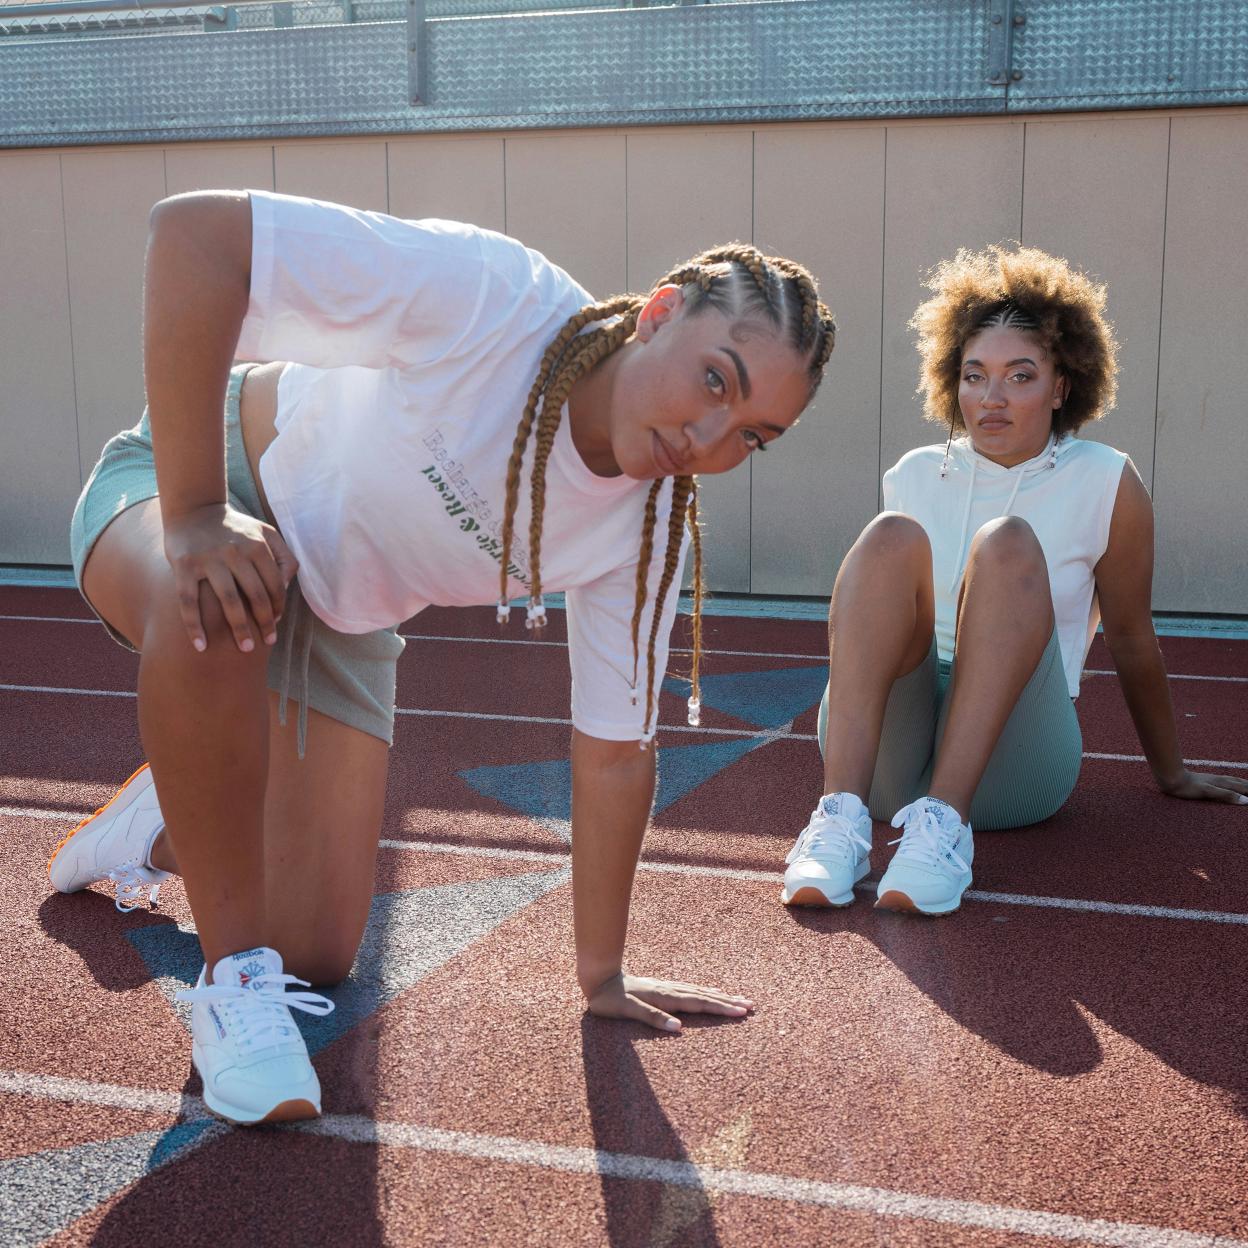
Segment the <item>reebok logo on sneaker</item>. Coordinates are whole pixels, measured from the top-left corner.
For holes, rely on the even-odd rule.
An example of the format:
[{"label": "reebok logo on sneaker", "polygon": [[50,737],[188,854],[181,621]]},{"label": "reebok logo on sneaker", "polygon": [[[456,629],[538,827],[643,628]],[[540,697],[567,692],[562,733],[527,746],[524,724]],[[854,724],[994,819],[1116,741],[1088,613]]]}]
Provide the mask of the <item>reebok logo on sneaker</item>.
[{"label": "reebok logo on sneaker", "polygon": [[208,1012],[215,1026],[219,1039],[223,1041],[226,1037],[226,1031],[218,1013],[215,1007],[209,1005]]}]

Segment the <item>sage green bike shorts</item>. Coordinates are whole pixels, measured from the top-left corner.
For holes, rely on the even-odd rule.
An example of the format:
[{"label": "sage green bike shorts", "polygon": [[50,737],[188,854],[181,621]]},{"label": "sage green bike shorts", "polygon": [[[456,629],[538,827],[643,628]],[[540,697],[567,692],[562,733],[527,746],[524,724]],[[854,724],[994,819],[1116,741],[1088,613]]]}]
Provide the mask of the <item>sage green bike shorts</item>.
[{"label": "sage green bike shorts", "polygon": [[[268,666],[267,685],[281,694],[280,713],[284,724],[287,695],[297,698],[299,753],[303,755],[308,707],[387,742],[393,742],[396,664],[405,644],[395,628],[354,635],[337,632],[316,617],[303,601],[296,578],[288,590],[286,607]],[[123,511],[158,494],[149,420],[146,409],[138,425],[108,441],[80,496],[71,521],[71,549],[76,580],[81,592],[83,569],[92,548],[106,527]],[[241,434],[239,403],[243,379],[252,365],[236,365],[231,372],[225,406],[228,498],[231,506],[259,519],[265,518],[260,497],[248,463]],[[105,622],[111,636],[125,647],[135,648]]]},{"label": "sage green bike shorts", "polygon": [[[1070,698],[1055,628],[1038,665],[1023,690],[1003,730],[972,801],[968,820],[976,831],[1028,826],[1052,816],[1065,802],[1075,787],[1082,761],[1082,736],[1073,702]],[[928,793],[937,748],[943,736],[954,664],[939,661],[934,638],[927,657],[916,669],[894,682],[886,707],[882,735],[868,801],[872,818],[886,822],[900,809]],[[826,738],[828,694],[826,689],[819,711],[818,733],[821,752]]]}]

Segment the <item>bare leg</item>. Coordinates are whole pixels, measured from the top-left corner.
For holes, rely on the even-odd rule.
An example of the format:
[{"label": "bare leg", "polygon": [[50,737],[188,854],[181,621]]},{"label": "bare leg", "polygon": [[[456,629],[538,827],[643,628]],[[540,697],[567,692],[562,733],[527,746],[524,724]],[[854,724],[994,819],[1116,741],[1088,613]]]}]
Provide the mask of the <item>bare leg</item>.
[{"label": "bare leg", "polygon": [[373,893],[376,856],[382,822],[389,749],[385,741],[309,709],[305,758],[298,759],[294,725],[278,726],[276,696],[272,694],[269,783],[265,806],[265,848],[267,943],[281,952],[288,971],[315,984],[332,984],[344,978],[350,970],[367,921]]},{"label": "bare leg", "polygon": [[214,596],[201,589],[201,605],[208,638],[207,651],[196,653],[182,625],[171,570],[165,558],[158,500],[153,499],[127,510],[112,523],[96,543],[84,573],[84,590],[99,613],[141,650],[138,691],[140,730],[208,965],[229,954],[266,943],[263,816],[268,766],[268,699],[264,681],[269,649],[262,645],[248,655],[239,651]]},{"label": "bare leg", "polygon": [[[210,733],[185,681],[154,666],[161,645],[140,621],[150,609],[137,591],[139,577],[129,572],[121,595],[105,579],[112,563],[129,567],[134,545],[145,546],[159,533],[159,510],[151,503],[122,514],[98,542],[87,568],[86,587],[97,609],[116,601],[120,618],[106,617],[128,637],[153,636],[140,668],[143,732],[167,826],[153,845],[149,860],[159,869],[182,874],[180,860],[196,861],[194,832],[208,839],[208,859],[220,862],[241,888],[254,881],[260,896],[247,902],[255,929],[228,938],[236,943],[204,955],[210,967],[223,954],[262,944],[280,951],[287,970],[316,984],[335,983],[348,973],[368,917],[384,803],[389,750],[385,742],[310,709],[305,759],[298,759],[294,726],[278,724],[276,693],[265,693],[263,668],[258,678],[261,742],[243,731],[233,708],[214,718],[226,720],[223,745],[236,750],[245,734],[253,749],[247,759],[225,757],[227,776],[214,793],[188,794],[176,782],[179,766],[203,787],[207,785]],[[211,644],[203,656],[186,647],[193,676],[208,656],[244,658],[227,638],[227,645]],[[188,799],[199,804],[216,800],[220,824],[192,819],[190,824],[183,808]],[[169,713],[183,725],[201,725],[190,741],[172,740],[160,717]],[[267,766],[256,798],[255,778],[241,775],[240,764],[260,761],[267,755]],[[199,906],[205,882],[187,888],[202,940],[204,928]],[[244,826],[256,828],[246,846],[226,850],[225,843]],[[143,686],[144,673],[157,678],[155,688]],[[244,809],[243,792],[250,793],[253,808]],[[179,747],[191,756],[184,765],[177,752]]]},{"label": "bare leg", "polygon": [[837,577],[829,611],[830,665],[827,730],[825,743],[824,792],[851,791],[865,802],[871,786],[889,692],[895,680],[918,667],[930,649],[934,618],[930,544],[921,526],[907,515],[885,512],[871,521],[844,559]]},{"label": "bare leg", "polygon": [[981,527],[973,541],[959,606],[954,681],[949,693],[949,709],[929,791],[932,796],[948,802],[966,822],[972,799],[999,737],[1021,693],[1039,663],[1052,632],[1054,621],[1046,561],[1035,533],[1024,520],[1006,516]]}]

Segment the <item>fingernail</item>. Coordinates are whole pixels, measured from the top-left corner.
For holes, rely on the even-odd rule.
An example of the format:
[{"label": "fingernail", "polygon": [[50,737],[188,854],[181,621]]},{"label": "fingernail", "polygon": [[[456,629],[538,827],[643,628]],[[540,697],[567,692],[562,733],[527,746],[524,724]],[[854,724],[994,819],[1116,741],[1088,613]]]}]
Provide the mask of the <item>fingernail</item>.
[{"label": "fingernail", "polygon": [[203,652],[206,648],[206,641],[201,638],[196,638],[192,640],[194,648],[199,652]]},{"label": "fingernail", "polygon": [[265,638],[266,643],[271,646],[277,642],[277,636],[274,631],[273,633],[267,634]]},{"label": "fingernail", "polygon": [[254,643],[249,637],[240,643],[240,649],[244,652],[251,652],[254,648]]},{"label": "fingernail", "polygon": [[681,1024],[679,1020],[671,1017],[664,1025],[665,1029],[669,1031],[679,1031],[681,1028]]}]

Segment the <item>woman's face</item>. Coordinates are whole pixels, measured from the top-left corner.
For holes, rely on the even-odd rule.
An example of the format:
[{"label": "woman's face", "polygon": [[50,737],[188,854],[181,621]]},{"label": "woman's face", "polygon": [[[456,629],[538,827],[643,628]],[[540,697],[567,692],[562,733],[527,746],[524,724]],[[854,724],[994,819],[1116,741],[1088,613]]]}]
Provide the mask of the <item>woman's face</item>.
[{"label": "woman's face", "polygon": [[810,399],[810,383],[806,362],[765,323],[731,321],[715,308],[705,308],[692,315],[677,288],[668,286],[653,296],[639,317],[635,337],[621,356],[613,379],[605,426],[610,458],[618,472],[639,480],[678,475],[723,473],[737,466],[758,448],[776,440],[795,423]]},{"label": "woman's face", "polygon": [[1066,384],[1051,355],[1032,333],[1007,326],[993,326],[969,338],[963,349],[959,394],[960,411],[975,451],[1008,468],[1040,454],[1051,432],[1054,411],[1062,405]]}]

